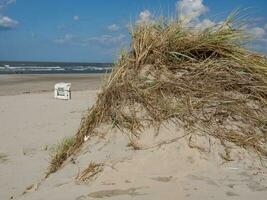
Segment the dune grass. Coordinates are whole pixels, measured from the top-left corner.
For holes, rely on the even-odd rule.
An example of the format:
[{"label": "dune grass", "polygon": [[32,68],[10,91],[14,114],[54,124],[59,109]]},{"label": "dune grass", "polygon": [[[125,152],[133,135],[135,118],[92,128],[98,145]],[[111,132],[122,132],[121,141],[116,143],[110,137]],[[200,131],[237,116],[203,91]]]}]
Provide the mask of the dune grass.
[{"label": "dune grass", "polygon": [[8,155],[3,153],[0,153],[0,163],[4,163],[8,161]]},{"label": "dune grass", "polygon": [[102,171],[103,164],[102,164],[91,162],[85,170],[83,170],[81,174],[80,174],[76,177],[76,181],[79,183],[88,183],[88,181],[89,181],[97,174]]},{"label": "dune grass", "polygon": [[224,23],[202,30],[193,30],[184,25],[182,20],[161,20],[157,22],[134,25],[131,32],[132,41],[130,51],[122,55],[104,84],[96,102],[88,111],[84,118],[72,144],[67,146],[59,155],[54,156],[50,173],[55,172],[67,157],[78,152],[84,142],[84,137],[90,137],[96,134],[96,130],[102,123],[111,124],[126,133],[131,134],[132,138],[139,135],[149,127],[154,127],[157,131],[162,123],[172,122],[184,128],[190,138],[192,134],[200,134],[220,140],[222,145],[232,144],[248,150],[253,150],[263,157],[267,157],[267,151],[266,146],[267,136],[267,61],[265,57],[244,48],[249,36],[239,27],[235,26],[234,16],[230,16]]},{"label": "dune grass", "polygon": [[56,171],[68,157],[69,156],[69,152],[68,151],[73,144],[74,146],[75,140],[75,138],[73,137],[65,137],[61,142],[57,144],[53,150],[53,157],[50,163],[50,165],[49,172],[52,173]]}]

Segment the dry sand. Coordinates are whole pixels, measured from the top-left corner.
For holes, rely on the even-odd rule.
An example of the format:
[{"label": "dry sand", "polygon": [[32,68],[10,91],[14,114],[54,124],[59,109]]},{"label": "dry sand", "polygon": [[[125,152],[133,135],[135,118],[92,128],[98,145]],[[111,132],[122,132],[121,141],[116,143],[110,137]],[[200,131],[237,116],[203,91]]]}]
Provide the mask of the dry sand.
[{"label": "dry sand", "polygon": [[30,75],[24,74],[17,74],[13,75],[0,75],[0,96],[12,95],[19,94],[36,93],[53,91],[55,83],[62,82],[72,82],[72,90],[74,91],[89,90],[87,89],[93,90],[97,90],[101,82],[100,78],[104,74],[47,74],[41,74],[43,75],[37,74]]},{"label": "dry sand", "polygon": [[[47,179],[42,181],[48,165],[50,156],[54,145],[65,137],[75,134],[80,122],[83,112],[94,103],[97,94],[96,88],[100,82],[99,76],[81,78],[77,75],[72,79],[70,74],[68,81],[73,82],[73,99],[69,101],[55,100],[50,86],[59,80],[66,80],[64,76],[54,79],[44,75],[26,75],[22,77],[18,76],[0,76],[0,126],[0,199],[47,200],[56,200],[60,199],[69,200],[102,199],[176,199],[254,199],[265,200],[267,196],[267,169],[260,164],[256,156],[241,150],[235,150],[236,161],[224,163],[217,152],[216,146],[212,140],[213,148],[210,153],[189,148],[185,139],[143,150],[136,151],[127,146],[129,140],[127,136],[108,126],[100,130],[101,135],[87,142],[79,155],[56,173],[51,175]],[[148,147],[163,141],[179,137],[184,134],[182,130],[170,126],[161,130],[159,136],[155,138],[151,131],[147,131],[138,141],[140,145]],[[104,163],[103,170],[86,183],[78,182],[74,179],[86,168],[91,161],[98,163]],[[15,95],[17,86],[20,88],[20,95]],[[26,195],[21,194],[28,188]],[[43,90],[48,92],[36,93]],[[6,90],[13,88],[11,92]]]}]

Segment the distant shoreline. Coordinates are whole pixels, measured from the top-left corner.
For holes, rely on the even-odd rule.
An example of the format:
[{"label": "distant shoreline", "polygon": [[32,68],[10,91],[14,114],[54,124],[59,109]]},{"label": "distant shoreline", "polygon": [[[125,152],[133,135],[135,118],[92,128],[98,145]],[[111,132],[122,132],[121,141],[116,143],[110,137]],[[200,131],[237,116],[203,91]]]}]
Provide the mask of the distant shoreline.
[{"label": "distant shoreline", "polygon": [[0,61],[0,74],[63,74],[61,73],[68,74],[79,74],[81,73],[85,74],[92,73],[101,73],[110,72],[112,68],[113,64],[111,63],[86,63],[64,62],[31,62],[27,61],[23,62],[15,61]]},{"label": "distant shoreline", "polygon": [[89,72],[72,72],[74,71],[67,72],[61,73],[63,72],[18,72],[14,71],[16,72],[0,72],[0,76],[5,75],[54,75],[52,74],[59,75],[64,75],[64,74],[68,75],[77,74],[75,75],[90,74],[105,74],[111,72],[109,71],[105,71],[97,72],[99,71]]}]

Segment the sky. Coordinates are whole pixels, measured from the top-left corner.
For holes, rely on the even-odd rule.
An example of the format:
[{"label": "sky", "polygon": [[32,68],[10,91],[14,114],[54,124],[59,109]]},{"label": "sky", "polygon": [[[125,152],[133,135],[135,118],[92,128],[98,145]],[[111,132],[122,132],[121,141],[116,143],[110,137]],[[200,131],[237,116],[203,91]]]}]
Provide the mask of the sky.
[{"label": "sky", "polygon": [[267,54],[267,0],[0,0],[0,60],[11,61],[48,61],[71,62],[114,62],[122,49],[126,49],[129,47],[130,39],[128,28],[129,24],[138,23],[145,23],[151,21],[158,16],[166,16],[164,17],[176,16],[183,17],[188,15],[192,16],[192,23],[198,29],[202,29],[220,22],[234,10],[241,9],[241,15],[248,15],[245,29],[254,36],[255,40],[250,46],[256,50],[261,52]]}]

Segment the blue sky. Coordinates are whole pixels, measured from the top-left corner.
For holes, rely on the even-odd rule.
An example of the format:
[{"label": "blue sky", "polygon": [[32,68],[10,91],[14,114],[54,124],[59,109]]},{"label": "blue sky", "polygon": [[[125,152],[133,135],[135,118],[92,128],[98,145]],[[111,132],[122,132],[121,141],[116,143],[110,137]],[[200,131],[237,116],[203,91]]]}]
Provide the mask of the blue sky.
[{"label": "blue sky", "polygon": [[155,0],[0,0],[0,60],[35,61],[55,61],[78,62],[113,62],[116,58],[122,47],[127,48],[129,44],[129,37],[127,26],[130,23],[141,23],[144,21],[152,20],[155,15],[171,16],[176,15],[180,16],[189,14],[193,14],[194,18],[193,21],[196,27],[202,28],[213,24],[222,20],[232,11],[238,8],[247,9],[243,14],[249,14],[249,20],[246,29],[253,34],[256,39],[253,44],[253,48],[265,53],[267,52],[267,0]]}]

